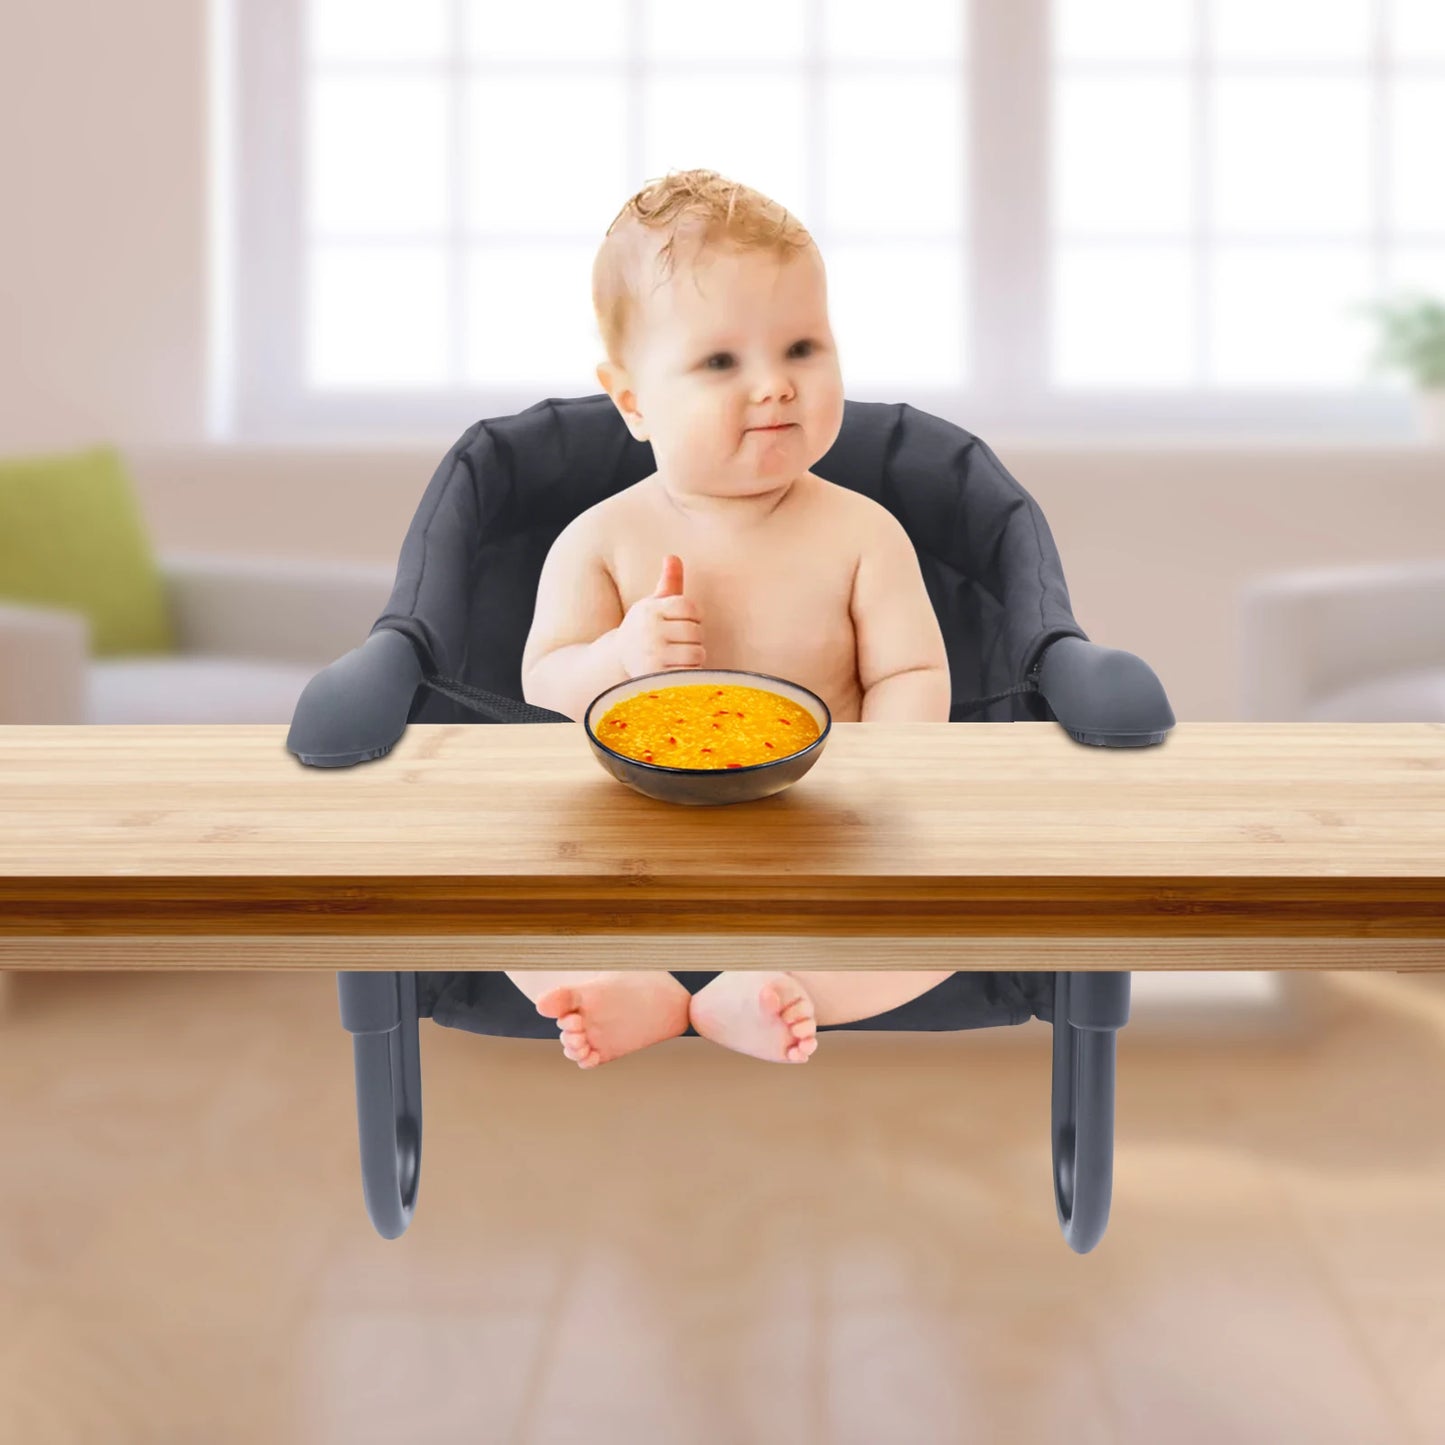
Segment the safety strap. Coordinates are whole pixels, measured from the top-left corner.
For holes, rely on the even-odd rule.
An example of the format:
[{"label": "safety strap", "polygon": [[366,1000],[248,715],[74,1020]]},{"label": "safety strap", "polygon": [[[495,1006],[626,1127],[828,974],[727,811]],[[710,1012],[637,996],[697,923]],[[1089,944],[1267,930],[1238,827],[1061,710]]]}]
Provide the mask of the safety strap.
[{"label": "safety strap", "polygon": [[[471,686],[458,680],[445,678],[434,673],[423,676],[425,685],[495,722],[510,723],[535,723],[572,722],[571,718],[561,713]],[[954,710],[969,714],[1014,695],[1040,692],[1035,675],[1030,679],[997,694],[956,706]]]}]

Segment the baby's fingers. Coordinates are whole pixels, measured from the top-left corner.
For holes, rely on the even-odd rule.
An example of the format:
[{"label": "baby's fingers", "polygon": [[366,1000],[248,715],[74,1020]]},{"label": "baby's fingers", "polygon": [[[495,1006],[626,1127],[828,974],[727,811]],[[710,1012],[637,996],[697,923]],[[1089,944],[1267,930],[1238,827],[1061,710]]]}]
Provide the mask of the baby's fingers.
[{"label": "baby's fingers", "polygon": [[700,646],[681,644],[673,644],[667,649],[666,658],[663,665],[665,669],[701,667],[705,661],[705,650]]},{"label": "baby's fingers", "polygon": [[668,644],[680,644],[701,645],[703,638],[702,627],[699,621],[681,620],[664,622],[661,632],[662,639]]},{"label": "baby's fingers", "polygon": [[700,624],[692,622],[666,623],[663,635],[664,642],[662,650],[664,668],[701,666],[705,657]]},{"label": "baby's fingers", "polygon": [[670,596],[658,600],[659,615],[666,621],[691,621],[700,623],[701,619],[699,605],[684,596]]}]

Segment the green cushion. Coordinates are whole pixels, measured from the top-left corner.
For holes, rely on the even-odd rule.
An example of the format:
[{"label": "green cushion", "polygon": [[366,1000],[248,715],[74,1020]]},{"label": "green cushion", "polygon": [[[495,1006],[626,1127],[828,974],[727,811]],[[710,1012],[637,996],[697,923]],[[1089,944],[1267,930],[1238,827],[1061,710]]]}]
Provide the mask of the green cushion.
[{"label": "green cushion", "polygon": [[75,454],[0,461],[0,599],[58,607],[86,614],[92,629],[91,654],[96,657],[174,651],[175,639],[165,600],[163,582],[143,524],[131,482],[116,450],[102,447]]}]

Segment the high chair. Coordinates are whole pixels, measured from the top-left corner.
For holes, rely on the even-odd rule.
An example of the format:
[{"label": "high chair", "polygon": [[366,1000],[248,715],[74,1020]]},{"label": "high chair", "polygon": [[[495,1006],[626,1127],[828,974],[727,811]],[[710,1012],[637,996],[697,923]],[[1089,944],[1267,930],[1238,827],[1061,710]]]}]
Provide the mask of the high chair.
[{"label": "high chair", "polygon": [[[298,702],[286,745],[305,765],[343,767],[385,756],[411,722],[573,722],[522,700],[520,668],[543,561],[562,528],[589,507],[655,471],[651,445],[633,439],[607,395],[541,402],[516,416],[479,421],[460,438],[433,475],[403,543],[392,597],[364,643],[311,678]],[[893,512],[910,535],[944,636],[955,696],[950,722],[1056,721],[1081,745],[1143,748],[1161,743],[1176,721],[1158,678],[1138,656],[1092,643],[1075,621],[1054,540],[1038,506],[979,437],[907,405],[847,402],[840,436],[814,470],[829,481],[865,494]],[[1056,1208],[1066,1241],[1079,1254],[1093,1249],[1105,1231],[1111,1202],[1116,1031],[1129,1019],[1129,972],[958,972],[920,997],[877,1017],[823,1029],[949,1031],[1045,1020],[1053,1025],[1052,1143]],[[422,1122],[418,1019],[483,1035],[557,1040],[557,1029],[501,972],[350,972],[337,974],[342,1024],[353,1036],[363,1188],[369,1215],[382,1237],[397,1238],[411,1221],[419,1182]],[[676,974],[694,994],[716,973]]]}]

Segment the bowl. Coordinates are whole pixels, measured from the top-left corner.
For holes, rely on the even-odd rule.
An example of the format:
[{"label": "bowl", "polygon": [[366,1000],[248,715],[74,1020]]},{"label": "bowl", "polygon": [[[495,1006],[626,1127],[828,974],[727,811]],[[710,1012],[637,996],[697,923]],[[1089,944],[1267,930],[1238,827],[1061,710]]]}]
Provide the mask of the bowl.
[{"label": "bowl", "polygon": [[[588,705],[583,720],[588,743],[601,765],[615,778],[644,795],[664,802],[708,806],[754,801],[781,792],[806,774],[821,754],[831,727],[831,713],[825,702],[812,691],[796,683],[770,675],[733,669],[676,668],[628,679],[605,690]],[[712,769],[680,768],[633,759],[614,750],[598,738],[594,725],[615,705],[634,696],[666,686],[708,685],[731,684],[761,688],[791,699],[811,714],[819,728],[819,736],[805,748],[777,759],[738,768]]]}]

